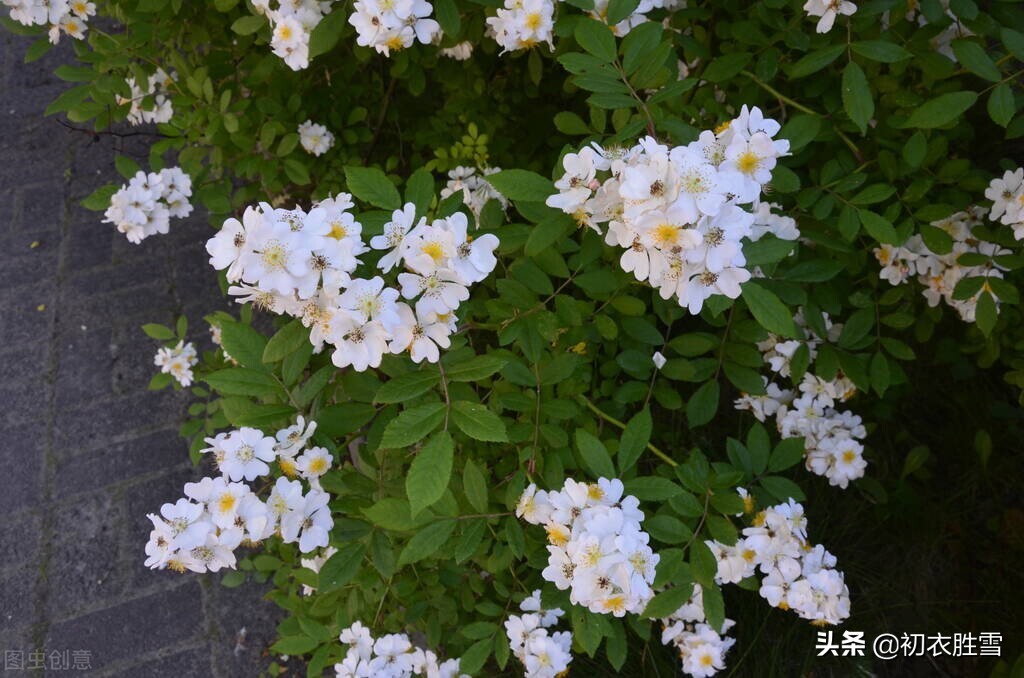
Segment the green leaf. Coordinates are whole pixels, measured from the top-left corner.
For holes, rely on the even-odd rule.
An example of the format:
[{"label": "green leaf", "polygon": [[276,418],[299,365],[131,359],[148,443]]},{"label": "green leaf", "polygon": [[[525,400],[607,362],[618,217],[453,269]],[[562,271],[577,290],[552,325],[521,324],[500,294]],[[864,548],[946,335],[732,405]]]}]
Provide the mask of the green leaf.
[{"label": "green leaf", "polygon": [[787,337],[797,337],[797,330],[792,318],[792,313],[786,305],[772,292],[756,281],[750,281],[742,285],[742,297],[757,322],[765,329],[776,334]]},{"label": "green leaf", "polygon": [[771,454],[768,465],[768,470],[772,472],[784,470],[795,465],[804,458],[805,450],[805,439],[801,436],[799,437],[787,438],[780,441]]},{"label": "green leaf", "polygon": [[255,33],[268,24],[267,20],[263,16],[247,15],[238,18],[231,24],[231,30],[240,35],[249,35]]},{"label": "green leaf", "polygon": [[487,638],[476,642],[460,656],[459,673],[472,675],[478,672],[490,656],[492,645],[491,639]]},{"label": "green leaf", "polygon": [[874,104],[866,76],[863,71],[856,63],[851,61],[844,69],[842,79],[842,98],[845,111],[860,130],[862,134],[866,133],[868,123],[874,114]]},{"label": "green leaf", "polygon": [[791,79],[796,79],[810,75],[824,68],[830,64],[846,51],[846,43],[834,45],[809,53],[798,61],[789,69],[788,74]]},{"label": "green leaf", "polygon": [[862,225],[868,233],[876,240],[881,243],[898,244],[901,242],[893,225],[885,218],[869,210],[862,209],[858,209],[857,212]]},{"label": "green leaf", "polygon": [[623,431],[617,455],[619,470],[623,473],[634,466],[649,442],[652,434],[653,424],[649,408],[645,408],[632,417]]},{"label": "green leaf", "polygon": [[687,419],[691,428],[704,425],[712,420],[718,408],[720,396],[720,387],[718,381],[713,379],[704,383],[691,397],[686,405]]},{"label": "green leaf", "polygon": [[490,442],[507,442],[508,438],[504,422],[493,412],[480,404],[467,401],[456,401],[452,406],[452,420],[465,434],[476,440]]},{"label": "green leaf", "polygon": [[712,60],[701,75],[702,79],[715,83],[724,82],[733,78],[743,70],[751,60],[752,55],[745,52],[722,55]]},{"label": "green leaf", "polygon": [[175,333],[169,328],[161,324],[150,323],[142,325],[142,330],[147,336],[160,341],[168,341],[176,338]]},{"label": "green leaf", "polygon": [[919,167],[923,161],[927,152],[927,141],[923,133],[919,131],[913,134],[907,141],[902,150],[902,157],[907,164],[914,168]]},{"label": "green leaf", "polygon": [[430,403],[402,411],[399,415],[386,426],[381,441],[380,446],[385,449],[397,449],[407,447],[422,440],[443,421],[446,407],[444,403]]},{"label": "green leaf", "polygon": [[436,503],[443,495],[449,483],[453,463],[454,445],[450,434],[446,431],[441,431],[432,436],[415,457],[408,471],[405,485],[410,504],[410,511],[414,518],[423,509]]},{"label": "green leaf", "polygon": [[319,572],[317,588],[317,593],[321,594],[336,590],[347,584],[355,575],[358,571],[365,553],[365,545],[358,543],[349,543],[344,545],[324,563]]},{"label": "green leaf", "polygon": [[488,507],[488,488],[486,478],[478,465],[470,458],[466,462],[463,474],[463,489],[471,505],[479,512],[484,513]]},{"label": "green leaf", "polygon": [[556,129],[564,134],[581,136],[590,134],[591,131],[589,127],[578,114],[568,111],[561,111],[555,115],[554,122]]},{"label": "green leaf", "polygon": [[320,644],[317,640],[304,635],[302,636],[290,636],[282,637],[272,645],[271,650],[278,654],[282,654],[294,656],[304,655],[309,653]]},{"label": "green leaf", "polygon": [[270,363],[277,362],[309,343],[309,330],[297,319],[290,322],[280,329],[267,343],[262,358],[263,363]]},{"label": "green leaf", "polygon": [[1001,74],[995,63],[982,46],[975,41],[959,39],[952,41],[952,49],[960,64],[973,73],[986,80],[993,82],[1001,81]]},{"label": "green leaf", "polygon": [[239,367],[220,370],[204,376],[202,379],[218,392],[225,395],[235,395],[260,397],[275,394],[283,394],[283,390],[277,381],[269,374],[263,371]]},{"label": "green leaf", "polygon": [[221,336],[223,349],[242,366],[266,371],[262,358],[266,345],[266,340],[264,336],[250,326],[242,323],[225,321],[221,323]]},{"label": "green leaf", "polygon": [[383,384],[377,392],[373,402],[386,404],[399,403],[413,399],[426,392],[440,382],[440,371],[426,370],[409,373],[393,378]]},{"label": "green leaf", "polygon": [[645,476],[624,481],[628,494],[635,496],[640,500],[649,501],[664,501],[683,493],[682,488],[671,480],[658,476]]},{"label": "green leaf", "polygon": [[760,481],[763,488],[779,501],[784,502],[791,498],[797,501],[803,500],[805,496],[798,486],[792,481],[786,478],[779,476],[763,476]]},{"label": "green leaf", "polygon": [[642,614],[645,618],[662,619],[674,613],[688,601],[693,592],[693,586],[674,586],[659,593],[650,600]]},{"label": "green leaf", "polygon": [[461,20],[459,11],[454,0],[434,0],[433,6],[437,20],[441,27],[445,38],[456,38],[460,32],[461,26]]},{"label": "green leaf", "polygon": [[577,429],[575,435],[575,441],[585,466],[595,478],[603,477],[610,479],[617,477],[609,454],[603,443],[594,435],[583,429]]},{"label": "green leaf", "polygon": [[966,91],[959,91],[941,95],[927,102],[916,109],[904,124],[904,127],[926,129],[931,129],[945,126],[953,122],[963,113],[974,104],[978,96],[976,92]]},{"label": "green leaf", "polygon": [[262,429],[277,425],[291,418],[295,412],[295,408],[289,405],[275,404],[262,404],[254,403],[247,398],[233,396],[224,398],[221,402],[223,413],[230,423],[236,426],[249,426]]},{"label": "green leaf", "polygon": [[293,182],[298,185],[306,185],[310,183],[311,179],[307,168],[302,160],[295,158],[286,158],[283,163],[286,176]]},{"label": "green leaf", "polygon": [[715,588],[714,579],[717,574],[718,568],[717,561],[714,555],[704,541],[698,538],[694,542],[690,547],[690,559],[691,569],[694,578],[704,589]]},{"label": "green leaf", "polygon": [[574,35],[580,46],[588,53],[605,63],[610,63],[616,60],[617,52],[615,38],[611,30],[606,24],[590,18],[583,18],[577,22]]},{"label": "green leaf", "polygon": [[976,311],[976,323],[978,327],[986,337],[990,336],[996,324],[998,318],[996,305],[993,296],[987,291],[978,296]]},{"label": "green leaf", "polygon": [[348,166],[344,168],[348,190],[358,198],[374,206],[389,210],[395,210],[401,208],[401,198],[398,191],[394,185],[380,169],[375,168],[355,167]]},{"label": "green leaf", "polygon": [[363,403],[357,403],[351,402],[331,405],[320,410],[314,417],[318,424],[318,431],[332,437],[340,437],[348,435],[359,429],[372,420],[376,413],[376,409],[371,405]]},{"label": "green leaf", "polygon": [[405,186],[405,198],[406,202],[412,202],[416,208],[416,214],[424,217],[434,196],[434,180],[432,174],[427,170],[420,168],[415,171],[408,179]]},{"label": "green leaf", "polygon": [[138,162],[128,156],[122,155],[117,155],[114,161],[115,167],[120,175],[126,179],[132,179],[140,170]]},{"label": "green leaf", "polygon": [[400,567],[417,562],[433,555],[446,543],[454,530],[457,521],[451,520],[443,520],[429,525],[416,533],[403,549],[399,557],[398,566]]},{"label": "green leaf", "polygon": [[1003,127],[1007,127],[1016,111],[1015,100],[1011,86],[1007,83],[1002,83],[993,89],[988,99],[987,108],[989,114],[993,121]]},{"label": "green leaf", "polygon": [[309,60],[332,50],[338,42],[347,24],[347,17],[345,12],[332,12],[324,16],[314,28],[310,35],[309,46]]},{"label": "green leaf", "polygon": [[896,44],[891,42],[880,40],[872,40],[868,41],[860,41],[850,44],[853,51],[860,55],[872,60],[884,63],[893,63],[910,58],[914,55],[911,52]]},{"label": "green leaf", "polygon": [[725,618],[725,613],[724,602],[721,590],[718,586],[713,585],[702,589],[702,599],[705,615],[707,619],[708,625],[717,631],[721,631]]},{"label": "green leaf", "polygon": [[546,198],[556,192],[552,181],[536,173],[519,169],[510,169],[488,175],[487,180],[495,189],[507,198],[515,201],[534,202],[544,202]]},{"label": "green leaf", "polygon": [[448,380],[452,382],[477,382],[489,377],[503,369],[507,363],[507,359],[486,355],[479,355],[466,361],[447,366],[445,374]]},{"label": "green leaf", "polygon": [[527,256],[534,257],[540,254],[549,248],[555,243],[568,231],[573,228],[575,224],[570,216],[562,212],[556,212],[543,219],[532,228],[524,247],[524,252]]}]

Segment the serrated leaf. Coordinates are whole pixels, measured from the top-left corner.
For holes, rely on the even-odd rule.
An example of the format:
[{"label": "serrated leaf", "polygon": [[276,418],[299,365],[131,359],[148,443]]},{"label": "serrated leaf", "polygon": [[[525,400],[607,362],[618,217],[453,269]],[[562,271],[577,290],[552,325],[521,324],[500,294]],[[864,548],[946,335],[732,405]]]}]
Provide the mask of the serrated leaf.
[{"label": "serrated leaf", "polygon": [[753,316],[762,327],[776,334],[787,337],[797,337],[797,331],[792,318],[792,313],[786,305],[772,292],[755,281],[751,281],[742,285],[742,296]]},{"label": "serrated leaf", "polygon": [[931,129],[945,126],[953,122],[974,104],[978,96],[976,92],[968,91],[960,91],[940,95],[922,105],[912,112],[904,125],[910,128]]},{"label": "serrated leaf", "polygon": [[476,440],[488,442],[507,442],[508,438],[505,425],[499,416],[481,404],[467,401],[456,401],[452,406],[452,420],[459,429],[468,436]]},{"label": "serrated leaf", "polygon": [[413,518],[425,508],[435,504],[443,495],[450,481],[454,452],[454,445],[450,434],[445,430],[433,435],[416,456],[409,468],[405,485],[410,504],[410,510]]},{"label": "serrated leaf", "polygon": [[309,342],[309,330],[297,319],[290,322],[280,329],[267,343],[262,358],[263,363],[272,363],[282,360],[287,356],[301,348]]},{"label": "serrated leaf", "polygon": [[862,134],[866,133],[868,123],[874,114],[874,103],[866,76],[863,71],[856,63],[851,61],[844,69],[842,79],[842,97],[844,108],[847,114],[860,130]]},{"label": "serrated leaf", "polygon": [[488,175],[487,180],[495,189],[507,198],[515,201],[536,202],[544,202],[546,198],[556,192],[552,181],[536,173],[519,169],[510,169]]},{"label": "serrated leaf", "polygon": [[356,197],[374,206],[387,210],[395,210],[401,208],[401,198],[397,189],[394,185],[380,169],[373,168],[346,166],[344,170],[348,190]]},{"label": "serrated leaf", "polygon": [[454,530],[457,521],[448,519],[436,522],[425,527],[414,535],[403,549],[399,557],[398,566],[400,567],[417,562],[433,555],[446,543]]},{"label": "serrated leaf", "polygon": [[617,458],[620,474],[633,467],[650,441],[653,428],[652,418],[649,409],[645,407],[630,419],[622,433]]},{"label": "serrated leaf", "polygon": [[374,402],[384,404],[401,403],[412,399],[428,391],[440,382],[440,372],[430,369],[401,375],[391,379],[383,384],[374,396]]},{"label": "serrated leaf", "polygon": [[583,429],[577,429],[575,435],[576,446],[583,460],[584,465],[595,478],[603,477],[611,479],[616,477],[615,469],[605,446],[597,437]]},{"label": "serrated leaf", "polygon": [[446,407],[444,403],[430,403],[402,411],[397,417],[388,424],[384,431],[380,445],[383,449],[397,449],[407,447],[422,440],[434,430],[443,420]]},{"label": "serrated leaf", "polygon": [[323,564],[318,574],[317,594],[323,594],[340,588],[351,581],[360,568],[365,552],[365,545],[358,543],[350,543],[343,546]]}]

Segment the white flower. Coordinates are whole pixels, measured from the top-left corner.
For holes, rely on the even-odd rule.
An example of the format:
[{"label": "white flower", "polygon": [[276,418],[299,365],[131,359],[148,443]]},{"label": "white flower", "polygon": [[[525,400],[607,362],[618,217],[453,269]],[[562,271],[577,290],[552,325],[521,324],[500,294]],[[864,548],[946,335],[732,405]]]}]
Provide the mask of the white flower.
[{"label": "white flower", "polygon": [[265,436],[257,429],[244,427],[229,434],[217,444],[223,455],[223,460],[219,465],[222,472],[233,481],[247,480],[252,481],[269,473],[269,463],[275,459],[275,438]]},{"label": "white flower", "polygon": [[328,505],[329,495],[321,490],[311,489],[306,495],[297,500],[292,494],[292,503],[289,508],[280,518],[280,527],[282,539],[287,543],[299,542],[300,551],[307,553],[318,547],[327,547],[329,532],[333,524]]},{"label": "white flower", "polygon": [[334,135],[323,125],[314,123],[310,120],[306,120],[305,122],[299,125],[298,130],[302,147],[309,153],[315,156],[319,156],[330,150],[334,142]]},{"label": "white flower", "polygon": [[856,4],[847,0],[807,0],[803,7],[804,11],[810,16],[820,18],[816,26],[816,33],[827,33],[831,30],[838,15],[851,15],[855,13],[857,8]]},{"label": "white flower", "polygon": [[198,362],[196,348],[189,342],[179,341],[175,347],[171,348],[163,347],[159,349],[154,359],[154,364],[160,367],[162,373],[170,374],[181,386],[186,387],[192,383],[193,376],[192,367]]},{"label": "white flower", "polygon": [[325,474],[331,467],[334,458],[329,454],[328,450],[322,447],[312,447],[295,460],[295,465],[298,471],[302,473],[303,477],[309,480],[317,479]]}]

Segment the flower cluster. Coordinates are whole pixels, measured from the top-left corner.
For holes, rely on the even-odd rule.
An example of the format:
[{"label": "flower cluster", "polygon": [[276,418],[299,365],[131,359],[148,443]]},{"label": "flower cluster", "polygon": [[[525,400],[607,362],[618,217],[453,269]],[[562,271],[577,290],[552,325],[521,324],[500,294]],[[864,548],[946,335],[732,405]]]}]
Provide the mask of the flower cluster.
[{"label": "flower cluster", "polygon": [[151,235],[169,233],[170,218],[183,218],[189,215],[193,208],[189,200],[192,194],[191,178],[179,168],[164,168],[158,173],[147,173],[140,171],[111,197],[111,204],[105,213],[103,223],[113,223],[120,232],[124,233],[129,241],[137,244]]},{"label": "flower cluster", "polygon": [[836,625],[846,619],[850,612],[849,592],[842,572],[835,569],[836,558],[821,545],[811,545],[807,537],[807,523],[802,505],[790,499],[785,503],[775,505],[758,513],[751,526],[744,529],[742,538],[733,545],[726,545],[716,541],[705,542],[717,559],[716,583],[738,583],[758,571],[763,575],[759,592],[773,607],[792,610],[815,625]]},{"label": "flower cluster", "polygon": [[412,676],[424,676],[428,678],[469,678],[460,672],[460,659],[449,659],[441,662],[434,652],[415,647],[407,634],[387,634],[375,639],[363,624],[357,621],[340,633],[339,640],[349,648],[343,661],[334,665],[337,678],[408,678]]},{"label": "flower cluster", "polygon": [[836,18],[840,15],[850,16],[857,11],[857,4],[848,0],[807,0],[803,7],[808,16],[820,18],[815,28],[817,33],[828,33],[833,28]]},{"label": "flower cluster", "polygon": [[308,120],[298,126],[298,132],[303,149],[315,156],[319,156],[328,151],[334,145],[334,136],[323,124],[316,124]]},{"label": "flower cluster", "polygon": [[[408,351],[414,362],[438,362],[441,348],[448,348],[457,320],[455,313],[461,302],[469,298],[469,286],[484,279],[495,267],[496,235],[470,236],[466,216],[460,212],[429,224],[423,216],[417,223],[412,202],[394,211],[382,234],[371,238],[368,248],[361,238],[362,226],[348,210],[353,206],[350,195],[343,193],[315,204],[311,211],[276,209],[267,204],[246,208],[242,221],[228,218],[221,230],[207,244],[211,265],[226,272],[230,283],[229,293],[264,309],[297,317],[311,330],[310,339],[318,353],[328,343],[334,348],[332,359],[337,367],[353,366],[359,372],[379,365],[385,353],[399,354]],[[380,275],[369,279],[351,277],[370,248],[387,251],[376,264],[385,275],[397,266],[406,269],[397,275],[398,289],[388,286]]]},{"label": "flower cluster", "polygon": [[309,59],[309,44],[312,31],[331,9],[334,0],[277,0],[275,8],[271,8],[271,0],[252,0],[252,4],[257,13],[265,15],[269,20],[273,30],[271,45],[273,53],[281,58],[293,70],[300,70],[308,67]]},{"label": "flower cluster", "polygon": [[486,168],[480,171],[472,167],[458,166],[448,172],[448,180],[446,186],[440,191],[440,198],[443,200],[456,193],[461,191],[464,205],[471,211],[478,225],[482,210],[489,200],[498,200],[503,210],[508,208],[508,200],[489,183],[485,177],[501,171],[499,167]]},{"label": "flower cluster", "polygon": [[160,347],[154,359],[154,364],[161,368],[161,373],[170,374],[183,388],[191,385],[193,378],[192,368],[197,362],[197,351],[191,342],[179,341],[175,347]]},{"label": "flower cluster", "polygon": [[572,632],[566,631],[549,631],[565,612],[559,608],[548,610],[542,608],[541,603],[540,590],[535,590],[531,595],[524,599],[520,605],[521,615],[510,615],[504,624],[512,653],[525,666],[524,678],[554,678],[566,672],[571,661]]},{"label": "flower cluster", "polygon": [[[331,457],[321,448],[313,448],[300,455],[315,430],[315,422],[306,423],[300,416],[295,425],[279,431],[275,437],[266,436],[258,429],[244,428],[205,439],[209,447],[203,451],[212,453],[223,476],[206,477],[195,483],[186,483],[183,497],[173,504],[165,503],[158,514],[148,514],[154,528],[145,549],[147,557],[145,564],[152,569],[203,572],[235,567],[234,549],[243,543],[254,544],[276,534],[286,543],[298,543],[303,554],[328,545],[329,534],[334,524],[328,505],[329,497],[314,481],[330,467]],[[276,461],[287,476],[299,468],[312,487],[304,494],[302,481],[279,477],[265,502],[242,480],[251,481],[269,474],[270,464]]]},{"label": "flower cluster", "polygon": [[[170,85],[174,83],[175,77],[159,68],[152,75],[148,76],[145,90],[140,86],[133,77],[129,77],[125,80],[131,92],[130,98],[124,98],[118,95],[116,99],[118,105],[130,104],[130,109],[127,118],[128,122],[134,126],[146,123],[160,124],[169,122],[173,116],[173,106],[168,94]],[[151,98],[153,103],[152,107],[142,107]]]},{"label": "flower cluster", "polygon": [[[863,446],[861,442],[866,434],[861,418],[851,412],[837,409],[837,403],[846,402],[856,394],[856,388],[851,380],[840,372],[828,381],[807,371],[797,386],[798,393],[781,387],[764,377],[765,393],[761,395],[744,394],[734,402],[737,410],[749,410],[762,423],[769,417],[775,416],[778,430],[782,438],[804,438],[805,466],[809,471],[827,478],[831,485],[845,489],[851,480],[863,477],[867,464],[863,457]],[[808,326],[801,309],[794,318],[796,326],[805,338],[784,340],[774,335],[757,344],[769,368],[780,377],[790,377],[792,359],[803,346],[807,349],[808,363],[812,365],[817,355],[817,347],[826,340],[835,342],[841,333],[842,324],[832,324],[827,314],[823,313],[821,323],[827,333],[824,339]]]},{"label": "flower cluster", "polygon": [[1018,168],[1013,171],[1006,171],[1002,178],[993,179],[985,192],[985,197],[993,202],[989,212],[989,219],[1011,227],[1016,240],[1024,240],[1024,168]]},{"label": "flower cluster", "polygon": [[[605,243],[625,248],[619,264],[640,281],[648,281],[666,299],[676,296],[680,305],[697,315],[708,297],[719,293],[735,299],[740,293],[740,285],[750,279],[740,240],[753,235],[754,215],[740,205],[756,204],[778,158],[788,153],[789,141],[773,139],[781,125],[764,117],[759,109],[743,107],[738,117],[715,132],[706,130],[690,145],[670,148],[647,136],[630,149],[606,149],[596,145],[566,155],[563,160],[564,174],[555,184],[560,192],[547,198],[547,204],[574,216],[578,223],[600,231],[599,224],[608,223]],[[793,230],[792,224],[762,217],[759,236],[779,228],[781,233]],[[766,208],[755,207],[761,215]]]},{"label": "flower cluster", "polygon": [[692,593],[687,602],[671,615],[663,620],[662,643],[676,648],[680,656],[682,672],[695,678],[706,678],[725,668],[724,659],[726,653],[735,644],[735,639],[724,636],[736,622],[726,619],[720,629],[716,630],[706,622],[703,601],[703,590],[699,584],[694,584]]},{"label": "flower cluster", "polygon": [[503,8],[497,9],[495,16],[486,18],[488,35],[494,39],[502,48],[502,53],[531,48],[545,42],[553,49],[553,30],[555,6],[553,0],[505,0]]},{"label": "flower cluster", "polygon": [[84,39],[89,17],[96,14],[95,4],[88,0],[3,0],[3,4],[9,8],[10,19],[26,26],[49,26],[48,38],[51,43],[57,44],[62,33],[79,40]]},{"label": "flower cluster", "polygon": [[348,21],[357,31],[357,45],[370,47],[389,57],[392,50],[396,51],[410,47],[417,41],[424,44],[431,44],[440,34],[440,24],[430,17],[434,7],[426,0],[356,0]]},{"label": "flower cluster", "polygon": [[517,505],[516,515],[529,523],[544,526],[548,536],[549,565],[541,572],[544,579],[553,583],[561,590],[570,589],[570,602],[586,607],[593,613],[610,613],[622,618],[627,612],[640,613],[653,596],[652,586],[659,557],[649,546],[649,535],[640,528],[644,515],[635,496],[623,495],[624,488],[621,480],[600,478],[597,483],[588,484],[567,479],[561,491],[544,492],[532,484],[526,488]]},{"label": "flower cluster", "polygon": [[[953,245],[947,254],[938,254],[930,249],[917,233],[900,246],[885,244],[873,251],[881,266],[880,277],[893,285],[900,285],[914,275],[924,287],[923,294],[930,306],[937,306],[941,300],[954,309],[965,322],[974,322],[979,297],[986,292],[996,296],[990,283],[994,279],[1002,279],[1004,269],[992,259],[1011,253],[997,244],[982,240],[972,231],[982,224],[985,212],[983,208],[974,206],[931,224],[949,235]],[[999,213],[1006,223],[1011,223],[1020,215],[1024,215],[1020,208],[1014,209],[1011,202],[1001,203],[995,202],[990,213]],[[966,295],[958,291],[958,283],[969,278],[976,278],[980,284]]]}]

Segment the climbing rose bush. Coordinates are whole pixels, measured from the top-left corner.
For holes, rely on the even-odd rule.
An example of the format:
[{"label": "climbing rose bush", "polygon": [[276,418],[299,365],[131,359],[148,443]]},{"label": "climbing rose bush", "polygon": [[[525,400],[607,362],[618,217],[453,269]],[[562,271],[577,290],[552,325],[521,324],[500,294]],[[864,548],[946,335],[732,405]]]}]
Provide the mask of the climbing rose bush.
[{"label": "climbing rose bush", "polygon": [[[708,675],[751,668],[747,652],[760,633],[745,620],[751,606],[779,607],[792,625],[839,626],[858,609],[859,580],[807,526],[839,521],[848,535],[860,529],[855,513],[826,519],[822,496],[844,492],[862,510],[888,506],[895,480],[925,472],[930,453],[890,413],[915,394],[918,362],[989,370],[1017,389],[1024,387],[1024,325],[1018,308],[1024,197],[1020,158],[1024,8],[1012,2],[732,0],[401,1],[113,0],[86,2],[4,0],[9,30],[37,37],[26,58],[39,58],[65,33],[75,53],[55,73],[71,84],[46,110],[100,136],[140,126],[154,136],[148,157],[115,159],[126,184],[101,186],[83,203],[98,212],[95,229],[117,228],[142,249],[196,206],[210,214],[209,261],[234,309],[206,317],[210,336],[187,337],[188,320],[155,319],[143,329],[157,344],[152,388],[184,389],[195,401],[181,430],[202,479],[152,503],[150,540],[139,545],[140,563],[177,577],[213,572],[226,587],[262,581],[284,613],[272,651],[314,675],[527,675]],[[779,672],[797,674],[808,666],[797,656]],[[953,352],[935,349],[939,336],[953,338]]]}]

